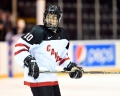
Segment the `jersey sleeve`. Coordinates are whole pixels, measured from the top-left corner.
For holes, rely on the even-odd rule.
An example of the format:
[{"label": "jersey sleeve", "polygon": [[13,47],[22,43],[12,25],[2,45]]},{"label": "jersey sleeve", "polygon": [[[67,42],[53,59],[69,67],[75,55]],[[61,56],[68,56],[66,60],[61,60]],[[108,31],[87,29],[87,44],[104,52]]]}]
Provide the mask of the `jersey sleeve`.
[{"label": "jersey sleeve", "polygon": [[24,66],[24,62],[23,62],[25,58],[29,55],[30,55],[30,49],[33,48],[34,43],[35,44],[40,44],[44,38],[44,33],[42,29],[41,30],[40,26],[36,26],[32,27],[28,33],[24,35],[19,39],[15,45],[14,50],[14,56],[16,63],[23,67]]},{"label": "jersey sleeve", "polygon": [[63,52],[61,57],[63,57],[59,59],[61,59],[59,65],[59,66],[63,67],[67,67],[67,65],[71,62],[71,58],[70,60],[68,53],[70,43],[69,38],[69,34],[63,29],[62,29],[64,34],[62,35],[64,35],[64,39],[66,39],[66,42],[63,48]]},{"label": "jersey sleeve", "polygon": [[[59,66],[63,67],[67,67],[67,66],[71,61],[71,60],[68,54],[68,49],[65,47],[63,51],[62,57],[60,61]],[[68,42],[68,44],[69,44],[69,43]],[[67,44],[67,46],[68,46],[68,45]]]},{"label": "jersey sleeve", "polygon": [[40,25],[35,25],[37,26],[32,27],[29,32],[21,37],[23,40],[32,45],[35,44],[40,44],[43,39],[44,39],[45,35],[44,31]]}]

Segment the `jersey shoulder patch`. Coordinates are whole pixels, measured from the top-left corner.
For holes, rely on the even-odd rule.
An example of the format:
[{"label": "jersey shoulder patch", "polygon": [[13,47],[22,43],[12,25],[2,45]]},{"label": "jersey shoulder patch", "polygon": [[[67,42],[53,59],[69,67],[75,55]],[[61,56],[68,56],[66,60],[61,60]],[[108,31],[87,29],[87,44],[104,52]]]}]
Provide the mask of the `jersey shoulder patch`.
[{"label": "jersey shoulder patch", "polygon": [[44,33],[43,26],[41,25],[36,25],[34,26],[29,30],[27,34],[23,35],[21,38],[30,44],[33,44],[31,45],[35,44],[39,44],[43,41],[41,40],[44,40],[45,36],[45,31]]}]

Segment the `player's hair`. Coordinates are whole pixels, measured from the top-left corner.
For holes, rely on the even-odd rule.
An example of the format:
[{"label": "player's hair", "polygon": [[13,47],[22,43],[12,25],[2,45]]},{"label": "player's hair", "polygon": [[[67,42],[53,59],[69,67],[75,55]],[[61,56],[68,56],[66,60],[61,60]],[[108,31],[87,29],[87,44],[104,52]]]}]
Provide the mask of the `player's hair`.
[{"label": "player's hair", "polygon": [[[62,12],[59,6],[55,5],[51,5],[45,10],[44,15],[43,21],[44,25],[48,27],[48,28],[49,29],[53,31],[54,30],[56,30],[59,24],[60,20],[62,16]],[[56,14],[58,19],[58,25],[55,27],[49,27],[47,25],[46,22],[45,18],[46,20],[46,15],[48,14]]]}]

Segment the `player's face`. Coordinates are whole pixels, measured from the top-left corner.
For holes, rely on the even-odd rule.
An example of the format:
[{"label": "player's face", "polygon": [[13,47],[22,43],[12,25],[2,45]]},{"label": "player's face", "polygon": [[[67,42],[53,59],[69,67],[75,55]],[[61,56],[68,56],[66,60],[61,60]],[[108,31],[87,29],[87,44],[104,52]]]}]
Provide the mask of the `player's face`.
[{"label": "player's face", "polygon": [[57,27],[58,23],[58,19],[56,14],[47,14],[46,19],[47,26],[52,27]]}]

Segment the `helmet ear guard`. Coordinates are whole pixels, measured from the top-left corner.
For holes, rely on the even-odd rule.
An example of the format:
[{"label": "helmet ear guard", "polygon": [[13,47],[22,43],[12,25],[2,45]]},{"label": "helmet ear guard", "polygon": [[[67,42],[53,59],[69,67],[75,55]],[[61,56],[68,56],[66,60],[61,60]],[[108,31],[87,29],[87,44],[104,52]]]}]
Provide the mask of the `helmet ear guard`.
[{"label": "helmet ear guard", "polygon": [[[46,27],[52,31],[56,30],[57,29],[60,22],[62,16],[62,12],[59,6],[53,5],[51,5],[45,10],[44,15],[43,22]],[[58,19],[58,25],[55,27],[48,27],[45,19],[46,19],[47,14],[56,14]]]}]

